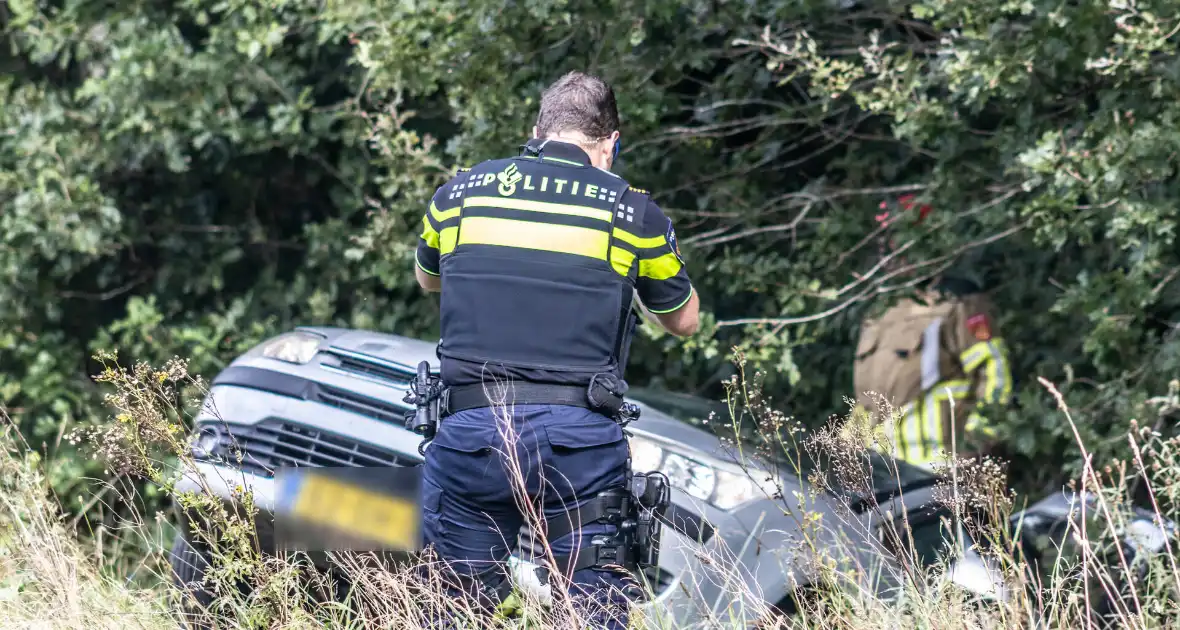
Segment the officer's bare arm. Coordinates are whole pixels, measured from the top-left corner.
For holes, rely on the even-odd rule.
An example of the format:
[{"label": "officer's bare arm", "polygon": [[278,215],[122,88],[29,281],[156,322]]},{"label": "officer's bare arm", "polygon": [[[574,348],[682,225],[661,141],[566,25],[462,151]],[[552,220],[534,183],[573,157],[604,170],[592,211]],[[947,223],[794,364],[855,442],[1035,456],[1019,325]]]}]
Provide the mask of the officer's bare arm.
[{"label": "officer's bare arm", "polygon": [[421,288],[428,292],[437,292],[441,291],[441,278],[427,273],[415,265],[415,270],[416,278]]},{"label": "officer's bare arm", "polygon": [[700,328],[699,315],[699,296],[694,289],[689,299],[683,306],[671,312],[658,314],[652,313],[639,301],[639,306],[646,317],[659,325],[671,334],[681,337],[689,336],[696,333]]}]

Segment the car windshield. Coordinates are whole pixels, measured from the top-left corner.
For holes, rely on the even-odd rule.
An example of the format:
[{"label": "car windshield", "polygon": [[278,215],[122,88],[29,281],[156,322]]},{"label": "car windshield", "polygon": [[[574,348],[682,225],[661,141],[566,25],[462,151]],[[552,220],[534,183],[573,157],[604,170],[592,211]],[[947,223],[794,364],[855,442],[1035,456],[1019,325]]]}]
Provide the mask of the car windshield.
[{"label": "car windshield", "polygon": [[[874,501],[883,501],[897,494],[899,489],[910,490],[933,485],[937,479],[931,472],[870,450],[864,468],[869,486],[859,479],[842,483],[838,475],[828,475],[828,485],[833,494],[844,497],[856,508]],[[737,439],[748,442],[751,438],[740,436],[728,420],[730,411],[726,402],[652,388],[631,388],[627,396],[685,423],[702,428],[722,438]],[[785,450],[772,454],[777,465],[794,476],[806,478],[823,467],[822,456],[819,462],[805,449],[795,449],[789,452]],[[712,415],[714,421],[706,423]]]}]

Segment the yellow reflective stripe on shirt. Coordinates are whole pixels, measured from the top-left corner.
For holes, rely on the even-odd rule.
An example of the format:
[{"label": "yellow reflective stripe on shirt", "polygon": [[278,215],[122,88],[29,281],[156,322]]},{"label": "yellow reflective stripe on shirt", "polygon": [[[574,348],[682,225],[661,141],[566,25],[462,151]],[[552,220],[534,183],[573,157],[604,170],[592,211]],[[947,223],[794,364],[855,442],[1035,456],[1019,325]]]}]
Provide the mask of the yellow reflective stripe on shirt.
[{"label": "yellow reflective stripe on shirt", "polygon": [[458,245],[493,245],[579,255],[605,261],[610,236],[607,232],[588,228],[488,217],[465,217],[462,222]]},{"label": "yellow reflective stripe on shirt", "polygon": [[598,209],[593,207],[510,198],[490,197],[472,197],[464,201],[464,207],[478,207],[499,208],[539,212],[589,218],[609,222],[613,220],[611,211]]},{"label": "yellow reflective stripe on shirt", "polygon": [[613,245],[610,249],[610,257],[612,266],[616,272],[623,276],[628,276],[636,257],[634,253],[625,249]]},{"label": "yellow reflective stripe on shirt", "polygon": [[439,245],[440,255],[444,255],[453,251],[456,245],[456,240],[459,230],[458,225],[442,229],[440,234]]},{"label": "yellow reflective stripe on shirt", "polygon": [[656,248],[665,245],[667,242],[666,236],[662,235],[655,237],[639,237],[616,226],[613,231],[614,237],[637,248],[644,249]]},{"label": "yellow reflective stripe on shirt", "polygon": [[439,249],[439,240],[440,236],[438,232],[434,229],[427,216],[423,215],[423,229],[420,236],[427,246],[433,249]]},{"label": "yellow reflective stripe on shirt", "polygon": [[640,259],[639,266],[639,276],[656,280],[664,280],[676,276],[682,268],[682,265],[678,258],[672,252],[652,259]]},{"label": "yellow reflective stripe on shirt", "polygon": [[460,208],[456,208],[446,211],[439,211],[434,202],[431,202],[429,209],[432,217],[437,223],[441,223],[451,218],[459,216],[460,212]]}]

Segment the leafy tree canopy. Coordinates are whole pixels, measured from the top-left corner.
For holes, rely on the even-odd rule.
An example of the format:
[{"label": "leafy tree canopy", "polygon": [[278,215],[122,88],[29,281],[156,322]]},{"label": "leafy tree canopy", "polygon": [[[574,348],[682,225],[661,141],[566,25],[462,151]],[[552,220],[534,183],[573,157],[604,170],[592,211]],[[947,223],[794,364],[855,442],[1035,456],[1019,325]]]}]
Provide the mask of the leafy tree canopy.
[{"label": "leafy tree canopy", "polygon": [[[621,174],[653,194],[676,222],[691,273],[703,296],[706,330],[685,343],[647,329],[633,351],[631,380],[719,397],[734,344],[770,372],[768,386],[791,414],[812,425],[846,409],[857,322],[937,272],[956,272],[988,285],[1001,309],[998,325],[1014,353],[1018,400],[1001,427],[1019,480],[1029,487],[1056,483],[1078,460],[1072,436],[1034,377],[1061,382],[1087,442],[1118,454],[1128,418],[1168,426],[1164,401],[1180,376],[1180,254],[1176,241],[1180,136],[1180,7],[1163,1],[926,0],[918,3],[796,0],[734,2],[601,0],[588,1],[224,0],[118,3],[83,0],[10,0],[0,6],[0,399],[34,445],[49,452],[63,488],[93,473],[60,443],[66,426],[104,420],[89,358],[98,349],[117,348],[126,361],[191,357],[193,369],[210,377],[238,353],[268,335],[305,322],[361,327],[429,338],[437,333],[437,301],[419,291],[412,275],[413,248],[427,198],[457,167],[516,152],[531,127],[541,89],[565,70],[599,72],[616,86],[624,123]],[[891,236],[903,264],[882,267],[874,217],[881,202],[907,192],[936,210],[921,224],[897,223]]]}]

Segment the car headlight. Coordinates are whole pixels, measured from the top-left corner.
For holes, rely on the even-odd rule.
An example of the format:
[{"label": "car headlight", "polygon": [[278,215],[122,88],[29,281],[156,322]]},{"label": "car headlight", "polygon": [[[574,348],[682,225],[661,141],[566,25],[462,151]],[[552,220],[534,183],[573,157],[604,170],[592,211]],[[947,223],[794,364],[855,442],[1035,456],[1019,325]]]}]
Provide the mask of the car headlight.
[{"label": "car headlight", "polygon": [[737,473],[721,470],[717,472],[717,488],[715,492],[718,506],[727,509],[758,499],[775,497],[778,490],[770,474],[764,471],[752,468],[748,473],[743,471]]},{"label": "car headlight", "polygon": [[631,448],[632,468],[637,471],[642,472],[650,472],[658,469],[663,458],[663,450],[653,442],[640,438],[633,437],[630,442]]},{"label": "car headlight", "polygon": [[256,353],[262,356],[294,364],[304,364],[310,361],[316,354],[323,339],[319,336],[304,332],[296,331],[279,336],[265,343]]},{"label": "car headlight", "polygon": [[669,453],[665,458],[661,469],[668,477],[671,483],[679,487],[691,496],[704,500],[711,499],[716,483],[716,471],[711,467],[675,453]]},{"label": "car headlight", "polygon": [[1128,525],[1126,540],[1137,552],[1145,552],[1149,554],[1157,553],[1165,548],[1169,537],[1167,530],[1161,528],[1149,520],[1140,518],[1134,520]]},{"label": "car headlight", "polygon": [[214,427],[203,427],[200,431],[192,446],[191,453],[194,458],[200,460],[212,458],[216,454],[220,441],[220,432]]},{"label": "car headlight", "polygon": [[725,510],[729,510],[756,499],[774,496],[776,491],[770,474],[763,470],[752,468],[747,472],[736,466],[730,467],[705,463],[679,452],[674,452],[656,442],[640,437],[631,437],[632,468],[638,472],[662,472],[667,476],[670,484],[688,494]]}]

